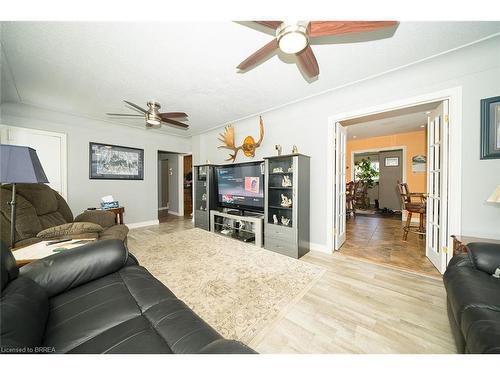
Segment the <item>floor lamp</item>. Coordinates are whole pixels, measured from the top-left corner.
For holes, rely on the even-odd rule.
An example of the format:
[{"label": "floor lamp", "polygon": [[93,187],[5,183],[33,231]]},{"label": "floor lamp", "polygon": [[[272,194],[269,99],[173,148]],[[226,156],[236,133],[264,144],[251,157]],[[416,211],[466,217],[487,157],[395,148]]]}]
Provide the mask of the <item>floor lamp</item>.
[{"label": "floor lamp", "polygon": [[12,183],[12,199],[9,204],[11,207],[11,231],[10,235],[11,247],[13,249],[15,242],[16,202],[16,183],[45,183],[49,182],[46,176],[35,150],[29,147],[0,144],[0,183]]}]

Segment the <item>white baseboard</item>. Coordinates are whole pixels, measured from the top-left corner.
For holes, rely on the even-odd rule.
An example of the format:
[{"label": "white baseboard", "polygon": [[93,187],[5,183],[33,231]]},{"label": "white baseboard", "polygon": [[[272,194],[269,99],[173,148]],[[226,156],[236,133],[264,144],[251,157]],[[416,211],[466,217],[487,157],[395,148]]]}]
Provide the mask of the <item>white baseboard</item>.
[{"label": "white baseboard", "polygon": [[124,224],[130,229],[133,229],[148,226],[157,225],[159,224],[159,220],[157,218],[156,220],[152,220],[148,221],[133,223],[128,223]]},{"label": "white baseboard", "polygon": [[168,207],[159,207],[158,209],[159,211],[168,210]]},{"label": "white baseboard", "polygon": [[330,249],[329,251],[326,245],[310,242],[309,244],[310,246],[310,250],[317,251],[325,253],[331,254],[331,253]]},{"label": "white baseboard", "polygon": [[169,212],[167,213],[177,216],[183,216],[181,213],[169,210]]}]

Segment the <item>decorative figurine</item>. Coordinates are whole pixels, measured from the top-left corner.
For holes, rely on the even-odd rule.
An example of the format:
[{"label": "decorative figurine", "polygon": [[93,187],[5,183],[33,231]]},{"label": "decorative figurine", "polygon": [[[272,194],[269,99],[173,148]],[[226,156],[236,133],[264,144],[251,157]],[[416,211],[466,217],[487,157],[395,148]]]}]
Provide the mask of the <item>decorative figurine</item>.
[{"label": "decorative figurine", "polygon": [[292,183],[290,179],[290,176],[285,175],[284,177],[283,175],[282,183],[282,187],[291,187],[292,185]]},{"label": "decorative figurine", "polygon": [[290,219],[283,216],[282,215],[281,220],[282,224],[286,226],[288,226],[290,222]]},{"label": "decorative figurine", "polygon": [[293,168],[294,167],[290,166],[287,171],[289,173],[293,173]]},{"label": "decorative figurine", "polygon": [[206,193],[203,193],[201,199],[202,201],[206,201],[207,198]]},{"label": "decorative figurine", "polygon": [[278,224],[278,222],[279,224],[278,219],[276,214],[273,214],[273,220],[274,224]]},{"label": "decorative figurine", "polygon": [[293,145],[292,152],[292,154],[298,154],[298,149],[296,145]]},{"label": "decorative figurine", "polygon": [[273,167],[273,173],[284,173],[283,168],[279,167],[275,167],[274,169]]},{"label": "decorative figurine", "polygon": [[275,145],[275,149],[277,150],[278,154],[278,156],[281,156],[282,152],[282,146],[280,145]]},{"label": "decorative figurine", "polygon": [[283,207],[287,207],[287,208],[292,206],[292,200],[283,194],[281,194],[281,206]]},{"label": "decorative figurine", "polygon": [[230,150],[234,153],[229,154],[229,158],[224,160],[234,162],[239,151],[242,150],[245,156],[254,158],[256,149],[260,146],[263,140],[264,134],[264,126],[262,117],[260,117],[259,124],[259,130],[260,132],[258,142],[251,136],[246,136],[241,146],[235,146],[235,142],[234,129],[232,125],[226,126],[223,133],[219,134],[218,140],[225,144],[217,148],[222,148]]}]

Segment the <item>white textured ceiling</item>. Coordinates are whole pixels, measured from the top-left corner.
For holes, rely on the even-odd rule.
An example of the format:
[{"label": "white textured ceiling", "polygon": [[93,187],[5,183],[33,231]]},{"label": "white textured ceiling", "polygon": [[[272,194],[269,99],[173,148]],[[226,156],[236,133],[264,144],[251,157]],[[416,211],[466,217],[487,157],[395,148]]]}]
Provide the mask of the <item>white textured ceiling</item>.
[{"label": "white textured ceiling", "polygon": [[163,111],[183,111],[189,114],[191,130],[186,131],[165,127],[167,132],[189,135],[311,95],[407,64],[475,41],[493,34],[500,32],[500,22],[402,22],[397,29],[363,36],[353,35],[328,39],[339,43],[314,45],[313,49],[320,65],[320,74],[317,80],[308,83],[300,73],[295,64],[284,56],[273,55],[269,60],[244,74],[237,73],[235,67],[250,54],[273,38],[243,23],[225,22],[160,22],[141,23],[49,22],[2,22],[3,61],[2,68],[2,101],[22,102],[74,114],[142,127],[142,120],[111,120],[105,116],[105,112],[127,112],[121,100],[126,99],[142,105],[149,99],[157,99],[163,106]]},{"label": "white textured ceiling", "polygon": [[424,130],[427,124],[428,113],[438,107],[439,102],[434,102],[390,111],[361,117],[341,122],[347,129],[347,134],[348,140],[370,138]]}]

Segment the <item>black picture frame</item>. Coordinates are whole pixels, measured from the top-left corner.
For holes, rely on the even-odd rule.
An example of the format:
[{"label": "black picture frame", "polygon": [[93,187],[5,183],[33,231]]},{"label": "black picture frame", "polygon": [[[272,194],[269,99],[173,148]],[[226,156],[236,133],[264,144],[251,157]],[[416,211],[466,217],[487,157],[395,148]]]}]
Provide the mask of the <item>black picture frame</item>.
[{"label": "black picture frame", "polygon": [[488,98],[481,100],[481,125],[480,132],[481,130],[480,141],[480,160],[491,159],[500,159],[500,96]]},{"label": "black picture frame", "polygon": [[[144,180],[144,150],[137,148],[107,144],[93,142],[89,142],[89,179],[121,180]],[[112,162],[116,166],[100,165],[106,162],[104,159],[110,157],[109,153],[114,153]],[[124,173],[129,171],[134,173]]]}]

